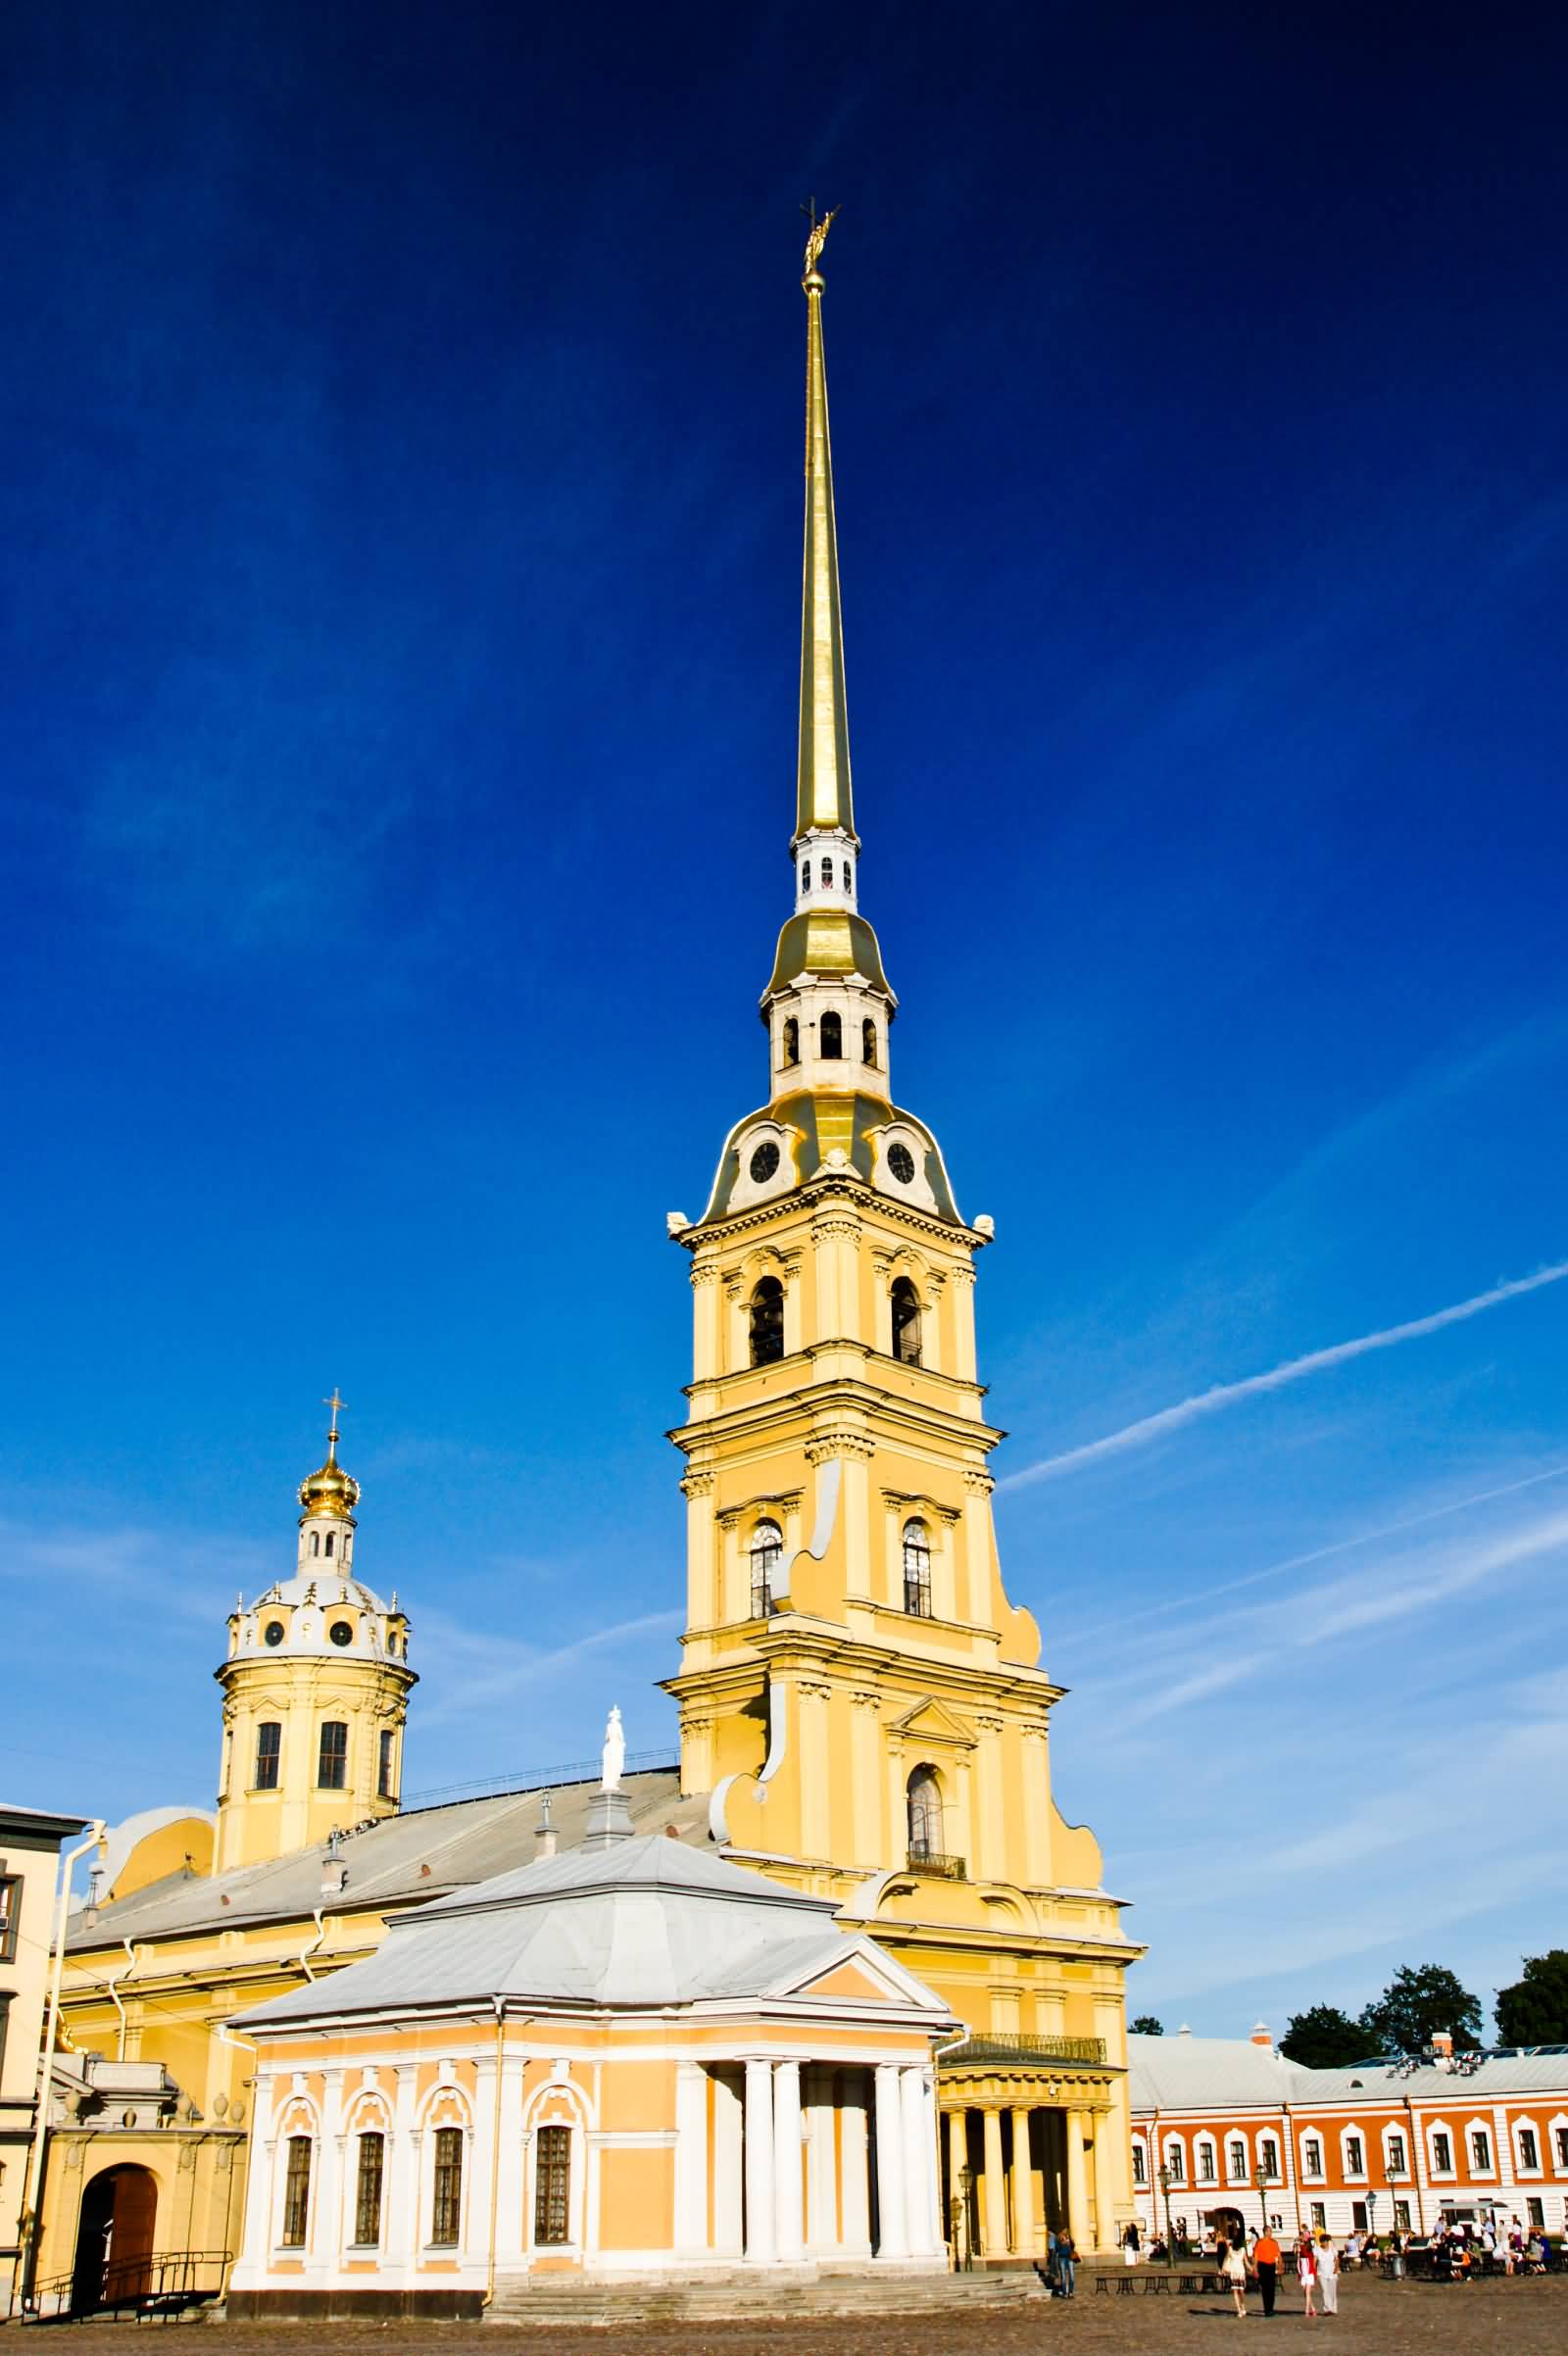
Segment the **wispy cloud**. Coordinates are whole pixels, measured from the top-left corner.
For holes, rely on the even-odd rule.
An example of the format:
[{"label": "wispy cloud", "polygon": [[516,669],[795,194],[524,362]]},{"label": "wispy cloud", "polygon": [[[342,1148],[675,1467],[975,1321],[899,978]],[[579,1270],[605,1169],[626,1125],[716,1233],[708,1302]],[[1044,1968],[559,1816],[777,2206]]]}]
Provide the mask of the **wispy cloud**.
[{"label": "wispy cloud", "polygon": [[548,1679],[558,1679],[589,1657],[681,1626],[683,1613],[672,1609],[635,1617],[590,1631],[552,1648],[498,1637],[493,1631],[472,1632],[437,1615],[423,1614],[420,1623],[435,1660],[423,1671],[434,1690],[433,1704],[420,1710],[421,1731],[537,1687]]},{"label": "wispy cloud", "polygon": [[1059,1453],[1011,1474],[998,1484],[1002,1489],[1020,1487],[1145,1445],[1250,1398],[1277,1391],[1312,1375],[1333,1369],[1370,1353],[1431,1335],[1568,1277],[1567,1260],[1549,1265],[1525,1278],[1511,1280],[1438,1311],[1290,1359],[1263,1373],[1212,1388],[1134,1422],[1099,1440]]}]

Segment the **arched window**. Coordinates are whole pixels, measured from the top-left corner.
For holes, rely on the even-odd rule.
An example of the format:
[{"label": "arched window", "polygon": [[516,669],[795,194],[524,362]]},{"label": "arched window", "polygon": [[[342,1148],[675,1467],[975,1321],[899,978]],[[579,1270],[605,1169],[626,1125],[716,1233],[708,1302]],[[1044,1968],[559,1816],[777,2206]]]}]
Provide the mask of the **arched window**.
[{"label": "arched window", "polygon": [[754,1290],[750,1305],[750,1352],[752,1366],[760,1366],[779,1361],[784,1356],[783,1304],[783,1286],[777,1278],[769,1276],[760,1280]]},{"label": "arched window", "polygon": [[891,1290],[892,1339],[892,1355],[905,1363],[918,1365],[922,1361],[920,1302],[914,1285],[906,1276],[895,1280]]},{"label": "arched window", "polygon": [[833,876],[832,859],[824,857],[821,862],[821,883],[824,888],[831,888]]},{"label": "arched window", "polygon": [[810,865],[808,860],[803,860],[801,870],[801,888],[803,892],[808,892],[810,888]]},{"label": "arched window", "polygon": [[436,2131],[432,2191],[432,2216],[430,2241],[433,2246],[455,2247],[459,2243],[462,2203],[463,2132],[456,2127],[442,2127]]},{"label": "arched window", "polygon": [[903,1569],[906,1612],[915,1616],[931,1617],[931,1558],[928,1527],[923,1520],[916,1518],[906,1523],[903,1534]]},{"label": "arched window", "polygon": [[878,1060],[876,1024],[872,1018],[865,1018],[862,1022],[862,1061],[867,1067],[875,1068]]},{"label": "arched window", "polygon": [[314,1556],[318,1556],[320,1549],[320,1535],[319,1531],[313,1531],[311,1538],[311,1551]]},{"label": "arched window", "polygon": [[843,888],[847,894],[852,888],[852,868],[850,862],[846,860],[843,864],[842,870],[843,880]]},{"label": "arched window", "polygon": [[767,1617],[773,1606],[776,1583],[782,1560],[782,1531],[775,1521],[765,1518],[757,1523],[751,1546],[751,1608],[753,1618]]},{"label": "arched window", "polygon": [[324,1545],[324,1553],[328,1556],[332,1556],[334,1551],[334,1534],[328,1533],[325,1538]]},{"label": "arched window", "polygon": [[799,1026],[797,1018],[791,1016],[784,1021],[782,1032],[782,1060],[786,1067],[795,1065],[799,1060]]},{"label": "arched window", "polygon": [[292,2135],[287,2139],[281,2245],[288,2248],[304,2248],[307,2242],[313,2147],[310,2135]]},{"label": "arched window", "polygon": [[843,1051],[841,1018],[837,1012],[829,1012],[822,1015],[819,1031],[819,1053],[823,1058],[836,1059],[841,1057]]},{"label": "arched window", "polygon": [[940,1790],[934,1769],[927,1764],[916,1768],[907,1780],[906,1791],[908,1853],[911,1862],[926,1862],[943,1854],[942,1805]]}]

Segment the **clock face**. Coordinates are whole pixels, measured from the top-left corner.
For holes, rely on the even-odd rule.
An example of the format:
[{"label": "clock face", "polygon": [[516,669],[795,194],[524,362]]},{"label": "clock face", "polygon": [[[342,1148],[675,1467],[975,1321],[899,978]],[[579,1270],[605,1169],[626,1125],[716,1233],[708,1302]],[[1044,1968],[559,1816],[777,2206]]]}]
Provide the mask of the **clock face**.
[{"label": "clock face", "polygon": [[897,1142],[890,1148],[887,1158],[889,1170],[896,1181],[902,1185],[909,1185],[915,1174],[915,1164],[908,1148],[901,1142]]},{"label": "clock face", "polygon": [[751,1179],[758,1184],[764,1183],[774,1175],[779,1166],[780,1154],[777,1143],[771,1140],[766,1140],[758,1145],[751,1157],[749,1166]]}]

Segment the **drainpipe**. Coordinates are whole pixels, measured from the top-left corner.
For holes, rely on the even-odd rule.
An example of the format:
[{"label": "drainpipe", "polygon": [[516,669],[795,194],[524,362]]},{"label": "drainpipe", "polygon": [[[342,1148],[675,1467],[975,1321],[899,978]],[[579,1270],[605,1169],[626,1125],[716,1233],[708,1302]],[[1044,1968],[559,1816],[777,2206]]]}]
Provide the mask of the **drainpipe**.
[{"label": "drainpipe", "polygon": [[313,1919],[316,1927],[315,1936],[301,1952],[297,1960],[309,1983],[315,1984],[316,1974],[311,1968],[310,1957],[319,1946],[324,1939],[323,1910],[318,1906],[313,1910]]},{"label": "drainpipe", "polygon": [[122,1938],[121,1942],[126,1954],[127,1963],[107,1985],[107,1990],[116,2007],[120,2022],[117,2058],[121,2063],[124,2063],[127,2035],[127,2019],[126,2010],[119,1994],[120,1983],[134,1973],[135,1959],[133,1944],[128,1938]]},{"label": "drainpipe", "polygon": [[21,2218],[23,2229],[22,2291],[24,2306],[32,2292],[41,2234],[37,2213],[41,2190],[42,2164],[52,2090],[52,2066],[58,2033],[67,1918],[72,1878],[75,1862],[91,1848],[104,1842],[107,1829],[105,1819],[94,1820],[81,1841],[62,1857],[56,1902],[52,1964],[46,2024],[29,2148],[24,2173]]}]

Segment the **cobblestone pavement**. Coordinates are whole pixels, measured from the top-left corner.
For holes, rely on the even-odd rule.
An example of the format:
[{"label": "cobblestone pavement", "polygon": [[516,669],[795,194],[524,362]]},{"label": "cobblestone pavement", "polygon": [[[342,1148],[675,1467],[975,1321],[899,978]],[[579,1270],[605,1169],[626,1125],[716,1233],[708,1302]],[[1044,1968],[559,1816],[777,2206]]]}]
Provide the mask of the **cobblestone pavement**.
[{"label": "cobblestone pavement", "polygon": [[[1074,2350],[1152,2356],[1229,2348],[1240,2328],[1228,2304],[1209,2296],[1095,2295],[1085,2279],[1073,2303],[1040,2300],[1009,2308],[880,2318],[780,2318],[777,2323],[633,2325],[598,2329],[422,2323],[204,2324],[189,2356],[773,2356],[786,2335],[792,2356],[1071,2356]],[[1484,2282],[1467,2287],[1348,2279],[1342,2282],[1340,2315],[1306,2324],[1294,2289],[1266,2324],[1253,2294],[1244,2344],[1311,2331],[1311,2346],[1351,2356],[1558,2356],[1568,2343],[1568,2279]],[[124,2327],[82,2325],[62,2334],[61,2356],[102,2356],[126,2347]]]}]

